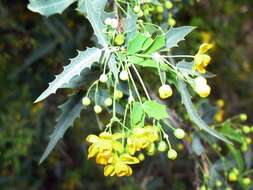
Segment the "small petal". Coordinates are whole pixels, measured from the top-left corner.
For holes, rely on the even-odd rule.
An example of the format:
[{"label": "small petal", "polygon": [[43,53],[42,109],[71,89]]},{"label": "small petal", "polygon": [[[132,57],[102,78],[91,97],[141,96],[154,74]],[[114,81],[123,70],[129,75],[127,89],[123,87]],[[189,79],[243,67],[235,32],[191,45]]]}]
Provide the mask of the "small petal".
[{"label": "small petal", "polygon": [[91,143],[95,143],[99,142],[99,137],[95,135],[91,134],[92,135],[88,135],[86,139],[87,142]]},{"label": "small petal", "polygon": [[109,176],[110,175],[111,176],[115,175],[114,167],[111,165],[107,165],[106,167],[105,165],[104,172],[104,176]]},{"label": "small petal", "polygon": [[213,45],[208,43],[203,43],[199,48],[198,54],[203,54],[207,52],[207,51],[213,47]]}]

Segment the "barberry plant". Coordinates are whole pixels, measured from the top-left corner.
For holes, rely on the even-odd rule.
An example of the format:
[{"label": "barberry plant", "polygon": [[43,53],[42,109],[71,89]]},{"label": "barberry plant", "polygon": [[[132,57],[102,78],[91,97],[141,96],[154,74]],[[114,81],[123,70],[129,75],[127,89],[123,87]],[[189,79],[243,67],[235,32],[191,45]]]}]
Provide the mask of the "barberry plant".
[{"label": "barberry plant", "polygon": [[[207,53],[213,46],[207,42],[200,45],[195,55],[173,54],[173,49],[179,46],[180,42],[184,41],[186,36],[194,30],[195,26],[187,26],[175,27],[176,23],[172,11],[174,6],[172,1],[143,0],[30,0],[28,8],[32,11],[48,16],[58,13],[62,13],[66,8],[77,1],[77,11],[85,16],[89,21],[94,31],[96,46],[88,48],[84,51],[78,51],[78,55],[70,60],[70,64],[50,83],[48,88],[39,96],[35,102],[40,102],[61,88],[67,88],[72,89],[74,94],[60,107],[62,111],[55,129],[50,137],[50,141],[40,161],[44,161],[67,130],[72,126],[75,119],[79,117],[81,111],[91,105],[98,118],[104,112],[108,112],[110,116],[107,123],[103,122],[103,127],[100,134],[91,134],[87,136],[86,140],[89,145],[88,152],[88,158],[95,158],[97,164],[104,165],[104,176],[129,176],[133,174],[132,164],[138,164],[144,160],[146,155],[154,155],[156,151],[166,152],[168,159],[174,160],[179,156],[173,143],[175,139],[181,141],[191,136],[193,130],[211,144],[220,140],[228,146],[234,148],[230,140],[236,140],[225,130],[215,130],[216,125],[209,126],[201,117],[193,104],[191,96],[196,93],[201,99],[210,96],[211,88],[206,81],[215,75],[207,71],[207,67],[211,61],[211,57]],[[170,105],[170,99],[184,106],[192,125],[189,130],[175,124]],[[86,89],[83,84],[87,84],[88,77],[92,74],[96,77]],[[231,179],[235,180],[235,175],[231,175]],[[243,179],[244,183],[248,183],[248,179]],[[217,181],[217,186],[223,185]],[[203,150],[197,149],[199,154]],[[161,22],[164,18],[167,22]]]}]

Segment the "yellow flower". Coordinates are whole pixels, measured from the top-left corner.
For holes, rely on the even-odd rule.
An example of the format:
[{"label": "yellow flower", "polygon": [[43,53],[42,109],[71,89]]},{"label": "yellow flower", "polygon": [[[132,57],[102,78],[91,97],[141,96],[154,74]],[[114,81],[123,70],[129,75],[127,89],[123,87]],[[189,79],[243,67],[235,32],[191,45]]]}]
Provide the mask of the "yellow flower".
[{"label": "yellow flower", "polygon": [[210,62],[211,61],[211,57],[205,53],[207,52],[207,51],[212,48],[213,44],[203,43],[200,47],[197,54],[194,57],[194,64],[193,68],[194,72],[196,70],[201,73],[206,73],[206,68]]},{"label": "yellow flower", "polygon": [[142,128],[140,127],[138,127],[134,128],[132,134],[127,140],[127,151],[132,155],[137,151],[139,151],[147,147],[159,138],[158,134],[158,130],[156,127],[152,126],[146,126]]},{"label": "yellow flower", "polygon": [[128,165],[131,164],[135,164],[139,163],[139,159],[135,157],[131,156],[128,154],[123,154],[118,157],[115,153],[113,161],[110,165],[105,166],[104,171],[104,175],[107,176],[114,176],[115,174],[119,177],[128,176],[132,175],[132,168]]},{"label": "yellow flower", "polygon": [[86,139],[87,142],[92,143],[88,150],[88,159],[93,157],[97,155],[96,159],[96,163],[105,165],[112,162],[113,157],[112,156],[112,151],[115,150],[119,152],[121,152],[123,151],[123,147],[121,143],[117,141],[119,139],[123,137],[123,134],[121,133],[117,133],[113,134],[106,132],[102,132],[99,136],[93,135],[94,134],[89,135]]}]

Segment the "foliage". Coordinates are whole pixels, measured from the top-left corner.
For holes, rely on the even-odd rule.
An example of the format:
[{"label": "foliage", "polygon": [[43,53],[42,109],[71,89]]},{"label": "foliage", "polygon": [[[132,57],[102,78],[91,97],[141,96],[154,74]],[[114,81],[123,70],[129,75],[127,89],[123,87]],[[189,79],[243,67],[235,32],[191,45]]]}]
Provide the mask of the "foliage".
[{"label": "foliage", "polygon": [[[194,64],[193,57],[184,57],[185,49],[195,49],[197,43],[189,44],[201,35],[195,31],[186,39],[186,43],[179,43],[180,48],[174,48],[169,52],[161,52],[159,56],[154,53],[167,48],[172,48],[167,44],[177,45],[177,39],[184,40],[185,34],[174,39],[169,31],[175,29],[179,30],[185,27],[176,27],[169,29],[167,25],[172,23],[172,16],[181,22],[176,11],[177,7],[183,9],[182,5],[175,3],[173,8],[168,9],[169,5],[163,4],[165,13],[160,20],[161,8],[157,1],[143,4],[143,16],[134,14],[134,6],[126,7],[119,0],[118,12],[103,12],[106,1],[100,1],[99,6],[95,6],[97,2],[80,1],[75,3],[69,1],[61,1],[64,5],[39,11],[38,4],[44,1],[33,1],[29,6],[30,10],[35,10],[48,16],[54,13],[59,13],[65,10],[63,17],[71,23],[72,28],[68,28],[60,16],[53,16],[43,22],[36,22],[40,17],[26,19],[24,22],[36,23],[37,27],[32,30],[33,35],[39,32],[35,37],[42,36],[47,42],[32,45],[35,50],[26,60],[25,64],[21,67],[13,66],[16,71],[8,80],[2,80],[2,84],[12,81],[15,85],[8,87],[9,91],[22,88],[17,84],[28,83],[24,89],[19,91],[25,98],[22,102],[29,102],[26,108],[26,113],[36,108],[31,108],[32,101],[45,81],[55,80],[53,93],[58,89],[69,89],[57,91],[57,99],[51,96],[48,101],[34,106],[40,111],[35,111],[31,114],[22,114],[23,122],[15,122],[16,126],[9,126],[11,115],[16,115],[20,107],[24,110],[24,105],[17,103],[9,104],[1,114],[1,122],[6,132],[1,134],[2,143],[1,150],[5,150],[11,142],[13,147],[20,146],[26,150],[11,154],[11,150],[1,159],[2,163],[9,163],[1,166],[5,172],[10,167],[14,173],[3,173],[7,178],[1,182],[5,186],[15,184],[21,188],[27,187],[37,189],[48,186],[60,189],[83,189],[85,184],[88,189],[108,188],[112,189],[115,184],[121,184],[123,189],[139,189],[138,185],[148,176],[148,183],[143,185],[148,189],[167,188],[169,184],[173,189],[184,189],[188,187],[219,189],[230,186],[236,189],[249,189],[247,183],[251,166],[250,131],[247,125],[242,124],[243,114],[223,121],[225,108],[217,103],[217,107],[212,107],[205,100],[199,101],[195,95],[196,88],[194,78],[200,76],[208,78],[215,76],[207,71],[204,75],[192,70]],[[45,166],[37,166],[38,158],[46,142],[45,130],[51,127],[56,110],[56,102],[66,102],[54,133],[57,138],[51,137],[53,144],[52,149],[58,140],[84,107],[80,103],[80,99],[88,94],[93,105],[100,105],[104,111],[96,117],[101,130],[104,126],[111,127],[113,133],[121,131],[122,124],[127,138],[133,138],[128,131],[127,127],[135,134],[131,126],[137,125],[144,128],[147,124],[156,126],[162,134],[157,142],[154,150],[152,144],[139,154],[134,155],[140,160],[144,153],[153,157],[146,156],[139,168],[134,167],[134,178],[118,179],[113,178],[105,179],[101,176],[100,170],[90,161],[86,161],[80,150],[83,145],[80,141],[89,133],[98,133],[94,123],[84,121],[93,115],[87,107],[88,112],[83,113],[72,129],[67,132],[62,142],[58,144],[45,162]],[[76,48],[81,49],[88,44],[83,44],[84,38],[82,34],[84,28],[79,28],[79,22],[83,18],[74,16],[71,11],[75,6],[79,6],[78,11],[87,16],[97,37],[96,49],[100,47],[103,52],[101,56],[96,56],[91,67],[87,68],[78,57],[71,59],[81,61],[74,65],[72,60],[69,66],[72,75],[62,74],[62,78],[69,82],[59,81],[49,76],[61,71],[55,62],[60,62],[74,56]],[[167,150],[173,147],[178,153],[178,160],[172,161],[160,162],[166,160],[163,154],[155,154],[163,140],[169,140]],[[158,95],[162,98],[168,95],[159,92],[158,88],[162,86],[163,82],[170,85],[173,95],[168,102],[159,100]],[[106,18],[115,18],[115,14],[119,14],[119,24],[122,18],[125,23],[117,27],[117,31],[110,25],[103,24]],[[67,100],[67,94],[73,94],[79,97],[78,109],[65,109],[71,102],[71,97]],[[187,131],[183,141],[177,139],[174,132],[178,127]],[[190,91],[181,95],[186,110],[180,103],[180,93],[182,93],[181,78],[182,76],[188,87],[183,90]],[[127,83],[120,76],[122,69],[120,61],[122,61],[125,69],[129,66]],[[188,177],[177,178],[176,173],[182,173],[186,171],[192,171]],[[233,141],[233,144],[222,143],[212,136],[212,133],[224,140]],[[146,24],[150,22],[149,16],[155,24],[163,27],[158,29],[150,27]],[[102,83],[99,77],[105,72],[108,79],[107,84]],[[30,161],[20,170],[25,155],[29,155]],[[111,95],[112,105],[107,107],[103,105]],[[23,131],[22,139],[14,138],[18,131]],[[105,10],[110,11],[116,8],[109,3]],[[174,185],[163,182],[164,178],[170,178]],[[10,101],[10,94],[6,93],[3,101]],[[155,11],[146,11],[146,6],[155,7]],[[204,126],[210,134],[197,130]],[[35,182],[34,178],[29,177],[32,173],[40,179]],[[26,179],[18,182],[16,176],[22,176]],[[69,17],[74,17],[78,25],[73,24]],[[64,127],[61,133],[57,132],[58,126]],[[37,131],[31,127],[36,125],[41,126]],[[205,6],[201,3],[187,6]],[[133,64],[129,65],[124,62],[129,59]],[[54,182],[49,178],[45,177],[45,173],[53,178]],[[38,60],[44,64],[33,65]],[[10,39],[13,35],[9,35],[2,40]],[[26,130],[22,128],[22,123],[26,123]],[[63,171],[62,166],[65,170],[59,175],[56,170]],[[195,185],[191,181],[190,176],[195,179]],[[30,72],[30,76],[19,75]],[[16,45],[15,40],[7,43]],[[13,58],[7,58],[5,65]],[[63,55],[57,47],[62,47]],[[185,160],[186,156],[190,156],[186,164]],[[62,184],[58,183],[57,179],[65,182]],[[191,12],[183,10],[184,13],[191,14]],[[85,55],[85,50],[78,53]],[[73,3],[70,10],[66,8]],[[11,161],[11,157],[15,157],[15,161]],[[17,164],[11,166],[10,161]],[[197,123],[196,127],[190,120]],[[213,125],[213,120],[219,121]],[[157,178],[162,173],[163,178]],[[81,181],[80,176],[86,176]],[[85,180],[89,183],[79,183]],[[95,180],[101,180],[98,185]],[[169,16],[168,11],[174,13]],[[94,43],[88,41],[89,46]],[[107,119],[114,115],[112,120]],[[151,36],[145,35],[152,32]],[[127,16],[122,10],[126,10]],[[143,81],[139,81],[139,75]],[[36,82],[43,84],[38,86]],[[124,124],[124,116],[127,122]],[[13,137],[6,141],[14,133]],[[183,57],[172,57],[180,55]],[[53,58],[49,60],[48,55]],[[187,109],[189,116],[185,113]],[[136,87],[139,92],[139,99]]]}]

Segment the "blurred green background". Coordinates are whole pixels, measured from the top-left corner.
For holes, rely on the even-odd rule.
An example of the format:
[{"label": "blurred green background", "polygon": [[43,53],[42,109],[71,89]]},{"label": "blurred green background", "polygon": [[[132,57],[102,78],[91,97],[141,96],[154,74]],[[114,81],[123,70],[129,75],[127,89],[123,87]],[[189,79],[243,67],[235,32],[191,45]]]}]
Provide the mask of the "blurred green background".
[{"label": "blurred green background", "polygon": [[[88,22],[85,18],[74,11],[75,5],[65,11],[63,15],[57,15],[47,18],[29,11],[26,7],[28,1],[0,0],[0,101],[1,105],[0,114],[0,190],[19,190],[28,189],[51,190],[55,189],[66,190],[86,189],[90,190],[101,189],[118,189],[123,190],[146,189],[193,189],[191,175],[192,171],[191,162],[182,162],[186,155],[182,154],[176,164],[168,163],[165,157],[161,155],[146,159],[143,164],[137,167],[133,177],[119,179],[115,178],[104,178],[102,168],[97,167],[93,160],[86,160],[86,146],[83,142],[86,135],[97,128],[96,119],[93,113],[88,110],[83,112],[81,118],[76,122],[75,127],[69,130],[50,156],[42,165],[38,165],[38,161],[48,142],[49,136],[55,125],[55,119],[59,113],[56,106],[65,102],[67,93],[63,91],[43,102],[34,105],[32,101],[47,87],[47,83],[53,79],[55,74],[59,73],[64,65],[68,63],[68,59],[76,55],[76,49],[83,50],[88,46],[92,46],[92,30]],[[225,116],[229,117],[244,112],[249,115],[249,122],[253,121],[251,117],[253,108],[253,0],[201,0],[199,1],[185,1],[178,3],[174,13],[177,21],[177,26],[184,25],[193,25],[199,27],[187,39],[182,45],[185,51],[194,54],[201,43],[206,42],[214,43],[215,47],[212,52],[213,62],[210,66],[210,70],[218,75],[210,81],[213,91],[211,98],[212,103],[221,98],[225,100]]]}]

